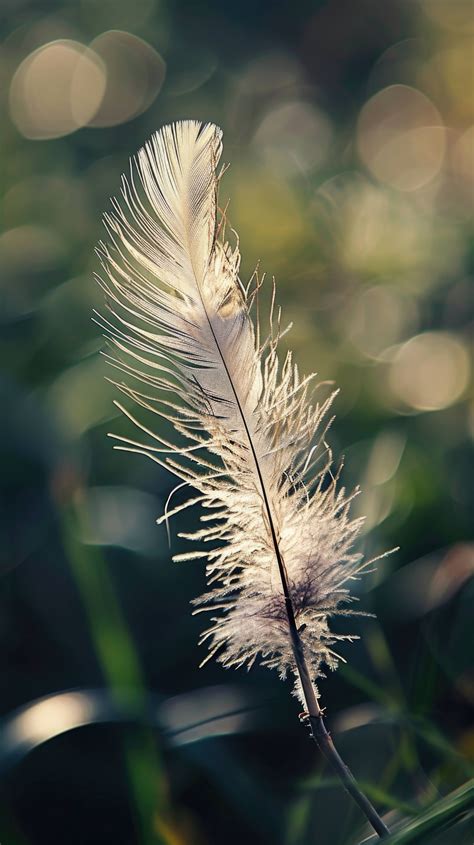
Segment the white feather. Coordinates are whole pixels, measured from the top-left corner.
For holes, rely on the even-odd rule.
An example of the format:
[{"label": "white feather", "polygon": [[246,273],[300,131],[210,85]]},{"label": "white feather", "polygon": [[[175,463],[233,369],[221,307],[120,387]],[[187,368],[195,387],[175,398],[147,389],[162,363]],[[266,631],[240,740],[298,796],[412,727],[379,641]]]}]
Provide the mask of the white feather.
[{"label": "white feather", "polygon": [[201,502],[203,528],[190,537],[196,542],[212,542],[210,551],[195,550],[179,558],[206,557],[209,591],[195,602],[199,610],[210,610],[212,624],[201,636],[217,659],[228,666],[252,665],[258,657],[283,675],[297,673],[288,619],[288,595],[313,680],[322,674],[324,665],[334,669],[338,659],[331,646],[342,636],[330,633],[328,619],[333,613],[348,613],[348,582],[365,568],[351,548],[362,523],[349,517],[350,500],[335,481],[326,485],[332,459],[323,439],[329,423],[323,422],[335,395],[315,404],[312,377],[301,379],[289,353],[281,365],[277,350],[280,332],[273,320],[271,337],[260,343],[249,313],[257,291],[246,291],[238,279],[240,252],[222,239],[217,207],[218,172],[222,133],[215,125],[186,121],[162,128],[140,151],[132,164],[130,178],[122,178],[122,202],[113,201],[113,211],[105,217],[110,243],[99,248],[106,275],[100,280],[114,319],[101,321],[116,351],[111,362],[128,376],[119,389],[140,406],[165,418],[192,447],[180,446],[151,430],[125,411],[150,440],[143,443],[120,437],[120,448],[145,454],[175,474],[190,491],[189,505]]}]

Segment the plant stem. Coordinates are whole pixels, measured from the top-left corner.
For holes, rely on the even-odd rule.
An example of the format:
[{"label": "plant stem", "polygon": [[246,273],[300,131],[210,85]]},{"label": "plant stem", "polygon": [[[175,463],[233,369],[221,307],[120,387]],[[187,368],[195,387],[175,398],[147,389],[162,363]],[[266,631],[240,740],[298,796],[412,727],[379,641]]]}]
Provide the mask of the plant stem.
[{"label": "plant stem", "polygon": [[341,780],[345,788],[366,816],[371,825],[380,838],[388,836],[390,832],[370,801],[359,787],[352,773],[339,754],[325,725],[321,711],[318,716],[310,716],[312,735],[320,750]]},{"label": "plant stem", "polygon": [[303,645],[297,627],[291,600],[288,595],[286,605],[294,655],[309,718],[313,738],[324,756],[340,779],[344,787],[358,805],[379,837],[384,838],[391,833],[369,800],[359,787],[352,773],[339,754],[325,725],[323,716],[310,675],[304,652]]}]

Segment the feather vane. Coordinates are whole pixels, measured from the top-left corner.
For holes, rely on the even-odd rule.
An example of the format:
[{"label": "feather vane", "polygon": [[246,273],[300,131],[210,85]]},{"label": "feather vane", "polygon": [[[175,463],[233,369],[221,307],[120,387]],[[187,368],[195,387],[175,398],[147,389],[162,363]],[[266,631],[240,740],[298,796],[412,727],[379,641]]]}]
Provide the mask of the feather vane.
[{"label": "feather vane", "polygon": [[302,378],[289,352],[282,361],[277,350],[282,333],[272,305],[271,332],[263,341],[250,316],[260,283],[245,289],[239,278],[240,253],[224,239],[224,219],[219,217],[217,197],[223,133],[215,126],[186,120],[163,128],[141,149],[122,183],[122,197],[105,217],[109,240],[98,247],[105,273],[99,279],[113,316],[99,319],[115,351],[109,359],[126,377],[115,383],[133,403],[171,423],[182,446],[145,426],[131,411],[119,406],[145,436],[145,442],[117,436],[117,448],[144,454],[177,476],[180,488],[192,490],[184,503],[166,512],[162,520],[200,502],[202,528],[187,537],[201,546],[174,559],[205,558],[209,590],[195,602],[196,612],[211,612],[211,623],[201,636],[212,655],[226,666],[250,666],[258,659],[281,673],[295,675],[297,693],[302,696],[287,613],[292,612],[313,681],[339,661],[333,647],[343,636],[331,633],[328,621],[333,614],[351,614],[349,584],[367,566],[352,548],[362,522],[349,516],[351,498],[331,475],[331,455],[325,442],[329,413],[335,394],[318,403],[313,376]]}]

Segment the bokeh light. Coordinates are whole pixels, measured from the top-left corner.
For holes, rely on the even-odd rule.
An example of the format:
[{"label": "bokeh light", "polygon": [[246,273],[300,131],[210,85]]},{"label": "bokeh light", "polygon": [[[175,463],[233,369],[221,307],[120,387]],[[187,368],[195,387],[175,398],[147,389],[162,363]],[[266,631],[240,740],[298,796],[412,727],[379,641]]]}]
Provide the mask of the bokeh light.
[{"label": "bokeh light", "polygon": [[48,388],[47,400],[55,414],[57,423],[66,437],[75,439],[90,428],[107,419],[117,415],[111,402],[115,396],[111,385],[103,385],[103,380],[106,374],[104,361],[95,355],[89,356],[68,369],[64,370],[53,382]]},{"label": "bokeh light", "polygon": [[106,86],[106,78],[102,64],[96,54],[77,42],[64,39],[45,44],[29,55],[19,66],[12,80],[10,90],[10,110],[13,121],[25,137],[39,140],[64,136],[87,124],[99,108]]},{"label": "bokeh light", "polygon": [[389,380],[392,392],[408,406],[416,410],[427,411],[439,410],[447,407],[458,400],[465,390],[469,380],[470,371],[469,356],[466,348],[460,339],[445,332],[426,332],[412,338],[397,351],[391,366]]},{"label": "bokeh light", "polygon": [[407,294],[401,296],[400,289],[389,285],[372,287],[362,292],[353,300],[349,301],[343,309],[341,316],[341,323],[345,325],[348,337],[353,345],[366,357],[376,359],[383,359],[385,350],[392,345],[397,343],[416,328],[418,314],[415,300]]},{"label": "bokeh light", "polygon": [[159,93],[165,77],[165,62],[157,51],[142,39],[127,32],[111,30],[100,35],[91,42],[90,47],[103,63],[106,70],[106,86],[104,95],[97,110],[89,121],[90,126],[100,127],[113,126],[132,119],[147,109]]},{"label": "bokeh light", "polygon": [[82,538],[85,543],[102,546],[117,546],[152,557],[156,556],[156,544],[157,540],[156,519],[163,509],[163,503],[147,493],[131,488],[116,485],[112,486],[89,487],[84,494],[84,505],[87,515],[87,522],[83,527]]},{"label": "bokeh light", "polygon": [[111,30],[96,37],[88,47],[71,39],[57,39],[36,49],[21,62],[13,77],[10,88],[10,114],[18,129],[25,137],[38,140],[59,137],[69,134],[86,125],[98,127],[113,126],[130,120],[148,108],[159,92],[165,77],[165,63],[158,52],[143,40],[127,32]]},{"label": "bokeh light", "polygon": [[27,708],[12,721],[9,726],[7,740],[13,744],[26,744],[33,747],[59,734],[87,724],[91,721],[95,711],[94,707],[88,697],[80,693],[71,692],[44,699]]},{"label": "bokeh light", "polygon": [[419,91],[406,85],[391,85],[373,96],[364,106],[359,117],[357,138],[359,153],[363,162],[377,179],[401,190],[413,191],[427,184],[437,175],[442,165],[445,151],[445,131],[440,114],[431,101]]},{"label": "bokeh light", "polygon": [[303,173],[308,170],[321,165],[326,158],[330,144],[332,132],[329,120],[320,110],[308,103],[296,101],[282,103],[265,115],[254,137],[254,142],[258,151],[268,157],[269,165],[286,173]]},{"label": "bokeh light", "polygon": [[444,272],[447,264],[454,266],[457,260],[455,236],[451,237],[451,230],[445,226],[438,236],[445,242],[443,252],[436,255],[436,261],[432,262],[435,220],[428,214],[422,214],[405,193],[388,191],[358,175],[343,173],[320,185],[313,196],[316,214],[332,239],[338,260],[347,272],[355,272],[368,279],[382,277],[388,281],[395,279],[401,288],[421,288],[433,285],[438,275]]},{"label": "bokeh light", "polygon": [[374,485],[382,485],[391,480],[398,470],[400,463],[406,444],[406,438],[401,434],[394,430],[385,430],[376,438],[371,449],[365,475],[367,483]]}]

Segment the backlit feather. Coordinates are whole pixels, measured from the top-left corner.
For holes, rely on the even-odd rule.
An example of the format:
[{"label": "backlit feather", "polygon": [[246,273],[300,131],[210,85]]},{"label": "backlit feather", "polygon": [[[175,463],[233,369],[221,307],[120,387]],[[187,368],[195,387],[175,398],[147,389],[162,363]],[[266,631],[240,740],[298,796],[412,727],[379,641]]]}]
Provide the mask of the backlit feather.
[{"label": "backlit feather", "polygon": [[141,149],[122,185],[122,198],[105,217],[109,238],[99,249],[105,272],[100,281],[113,316],[101,321],[115,349],[110,361],[126,376],[116,384],[138,406],[158,414],[174,426],[177,438],[170,440],[143,424],[129,408],[123,410],[141,430],[141,440],[118,437],[118,448],[144,453],[176,475],[190,498],[174,512],[200,502],[202,528],[188,538],[196,544],[189,553],[176,558],[205,558],[209,590],[195,602],[197,611],[210,611],[212,621],[201,637],[225,666],[250,665],[258,658],[284,675],[293,672],[301,695],[287,613],[290,604],[313,680],[338,663],[333,648],[340,635],[331,634],[327,620],[335,613],[350,613],[349,583],[365,566],[351,548],[362,523],[349,517],[349,499],[330,474],[330,454],[324,442],[333,395],[318,403],[313,378],[302,378],[289,353],[282,361],[278,358],[279,319],[273,318],[271,335],[263,340],[249,313],[259,290],[244,288],[239,279],[240,252],[225,241],[217,204],[222,133],[215,125],[186,121],[164,127]]}]

